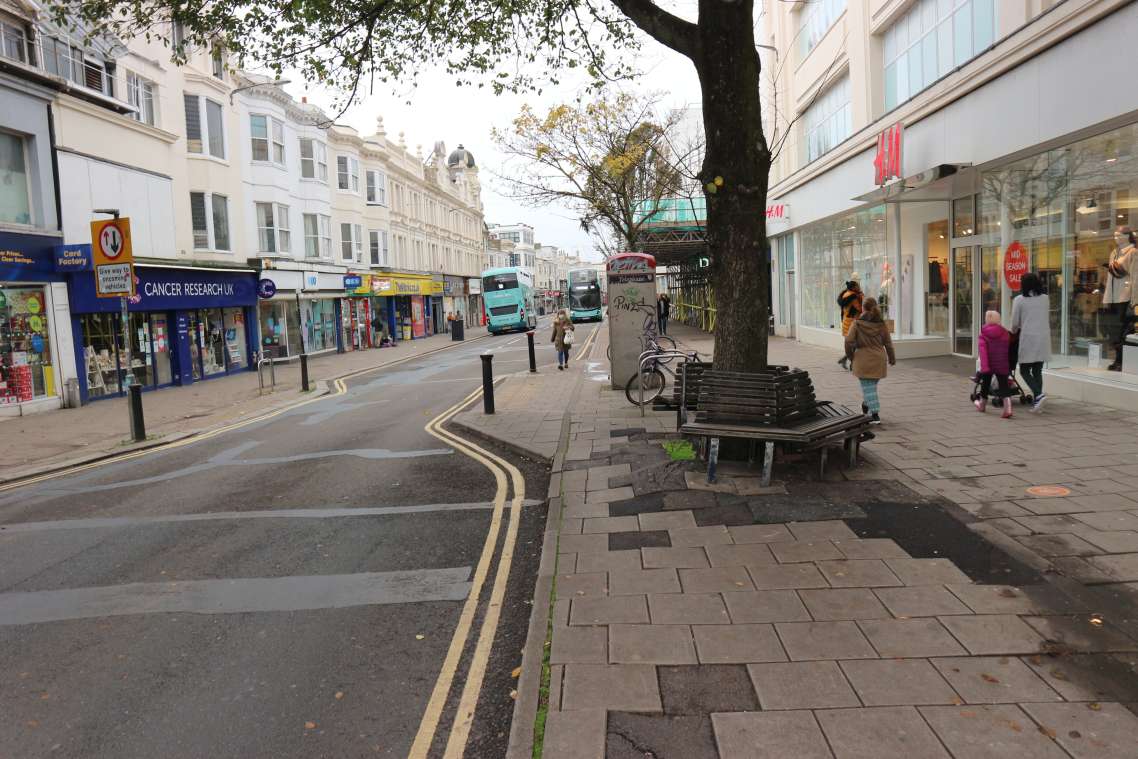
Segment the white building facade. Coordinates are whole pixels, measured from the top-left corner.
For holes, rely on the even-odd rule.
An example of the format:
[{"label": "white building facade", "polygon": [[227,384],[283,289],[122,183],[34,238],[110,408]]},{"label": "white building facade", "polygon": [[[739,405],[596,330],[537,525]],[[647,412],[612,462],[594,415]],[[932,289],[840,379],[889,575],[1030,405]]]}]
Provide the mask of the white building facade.
[{"label": "white building facade", "polygon": [[847,279],[859,279],[866,294],[880,300],[900,355],[976,355],[976,338],[985,311],[998,310],[1007,320],[1024,265],[1042,277],[1051,303],[1052,358],[1044,377],[1049,392],[1129,408],[1138,408],[1138,364],[1119,373],[1106,370],[1123,325],[1119,306],[1104,302],[1105,272],[1117,226],[1138,224],[1138,107],[1122,94],[1129,90],[1129,42],[1138,32],[1138,5],[1107,0],[997,2],[993,0],[834,0],[810,4],[767,2],[765,34],[780,58],[764,53],[767,69],[780,74],[766,85],[768,134],[789,130],[771,176],[770,203],[794,210],[772,234],[773,301],[777,332],[837,349],[841,341],[837,296]]}]

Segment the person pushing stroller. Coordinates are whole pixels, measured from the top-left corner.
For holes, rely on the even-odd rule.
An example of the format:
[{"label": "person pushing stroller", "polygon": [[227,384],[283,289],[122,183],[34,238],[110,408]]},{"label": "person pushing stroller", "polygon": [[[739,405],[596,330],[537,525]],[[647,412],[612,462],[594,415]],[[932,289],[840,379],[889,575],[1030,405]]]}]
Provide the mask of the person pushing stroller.
[{"label": "person pushing stroller", "polygon": [[1011,378],[1014,364],[1013,349],[1013,336],[1000,323],[1001,317],[997,311],[988,311],[985,315],[985,326],[981,329],[978,341],[980,364],[980,371],[978,377],[980,384],[980,397],[975,400],[974,404],[979,412],[985,412],[991,392],[991,383],[994,376],[998,385],[998,398],[1002,401],[1003,411],[1001,418],[1007,419],[1012,417]]}]

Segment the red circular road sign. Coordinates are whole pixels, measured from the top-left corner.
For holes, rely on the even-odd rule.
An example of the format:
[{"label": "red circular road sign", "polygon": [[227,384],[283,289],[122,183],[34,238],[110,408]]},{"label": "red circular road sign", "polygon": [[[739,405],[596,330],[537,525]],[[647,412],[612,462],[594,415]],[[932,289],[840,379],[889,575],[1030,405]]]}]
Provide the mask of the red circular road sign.
[{"label": "red circular road sign", "polygon": [[1020,291],[1022,276],[1028,272],[1029,265],[1027,252],[1021,243],[1014,242],[1005,250],[1004,263],[1004,277],[1009,288],[1014,291]]}]

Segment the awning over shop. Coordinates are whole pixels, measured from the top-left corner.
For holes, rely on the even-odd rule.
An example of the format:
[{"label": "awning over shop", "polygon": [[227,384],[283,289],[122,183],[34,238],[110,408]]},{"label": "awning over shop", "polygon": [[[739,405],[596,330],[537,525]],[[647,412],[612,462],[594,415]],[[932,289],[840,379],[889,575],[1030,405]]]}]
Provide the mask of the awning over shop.
[{"label": "awning over shop", "polygon": [[867,203],[948,201],[956,196],[953,180],[963,171],[971,167],[970,163],[939,164],[920,173],[885,185],[852,199]]}]

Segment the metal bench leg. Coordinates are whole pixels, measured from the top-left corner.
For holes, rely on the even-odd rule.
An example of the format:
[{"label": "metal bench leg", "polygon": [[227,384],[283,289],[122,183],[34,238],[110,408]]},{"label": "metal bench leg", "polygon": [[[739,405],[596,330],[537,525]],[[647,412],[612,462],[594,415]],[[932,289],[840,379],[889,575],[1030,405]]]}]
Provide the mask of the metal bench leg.
[{"label": "metal bench leg", "polygon": [[774,448],[774,441],[768,441],[764,443],[763,467],[761,478],[761,486],[765,488],[770,486],[772,468],[773,464]]},{"label": "metal bench leg", "polygon": [[828,456],[828,449],[824,444],[819,451],[821,451],[820,458],[820,479],[825,479],[825,472]]},{"label": "metal bench leg", "polygon": [[708,483],[714,483],[716,479],[716,468],[720,442],[718,437],[712,437],[710,440],[708,456],[708,474],[707,479]]},{"label": "metal bench leg", "polygon": [[857,466],[859,449],[859,443],[857,438],[850,438],[847,440],[848,454],[848,465],[852,468]]}]

